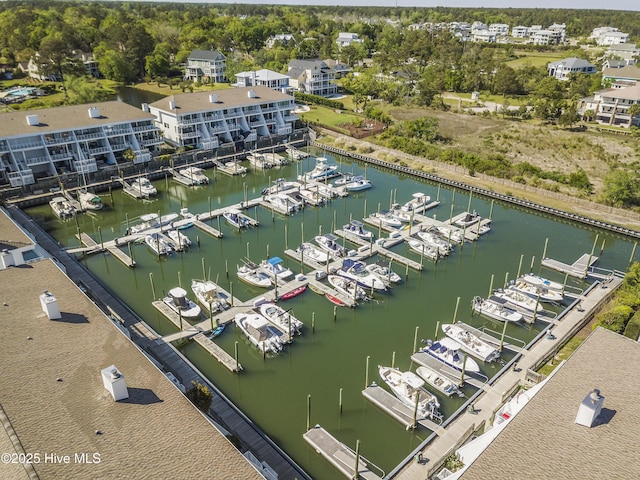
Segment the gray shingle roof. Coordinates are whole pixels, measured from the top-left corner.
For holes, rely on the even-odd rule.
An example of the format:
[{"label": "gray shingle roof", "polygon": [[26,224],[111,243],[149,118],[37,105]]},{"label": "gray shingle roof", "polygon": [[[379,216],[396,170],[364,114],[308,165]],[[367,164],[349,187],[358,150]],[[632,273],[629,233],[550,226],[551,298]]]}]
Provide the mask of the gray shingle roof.
[{"label": "gray shingle roof", "polygon": [[193,50],[187,59],[196,60],[212,60],[210,61],[217,60],[221,56],[223,56],[219,51],[215,50]]}]

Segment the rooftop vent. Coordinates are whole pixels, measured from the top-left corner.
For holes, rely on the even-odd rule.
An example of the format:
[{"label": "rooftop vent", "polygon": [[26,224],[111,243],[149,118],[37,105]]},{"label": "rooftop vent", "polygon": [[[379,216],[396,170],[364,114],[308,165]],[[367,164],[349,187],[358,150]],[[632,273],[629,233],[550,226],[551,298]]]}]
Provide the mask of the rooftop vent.
[{"label": "rooftop vent", "polygon": [[217,103],[219,102],[218,95],[213,93],[209,95],[210,104],[211,103]]},{"label": "rooftop vent", "polygon": [[591,428],[601,411],[604,399],[604,395],[603,397],[598,389],[593,389],[584,399],[581,403],[575,420],[575,423]]},{"label": "rooftop vent", "polygon": [[50,320],[62,319],[61,314],[59,306],[56,297],[47,290],[45,290],[43,294],[39,297],[42,309],[47,315]]},{"label": "rooftop vent", "polygon": [[28,115],[26,116],[27,124],[30,126],[35,126],[39,125],[39,120],[38,115]]},{"label": "rooftop vent", "polygon": [[96,107],[89,107],[88,110],[89,118],[100,118],[100,112],[98,108]]},{"label": "rooftop vent", "polygon": [[122,375],[114,365],[108,367],[101,370],[104,388],[111,394],[115,401],[117,401],[129,398],[128,389],[126,385],[126,381],[124,375]]},{"label": "rooftop vent", "polygon": [[257,96],[255,90],[251,89],[247,91],[248,98],[257,98]]},{"label": "rooftop vent", "polygon": [[175,110],[176,108],[176,104],[175,100],[170,100],[169,103],[169,109],[171,110]]},{"label": "rooftop vent", "polygon": [[141,105],[142,111],[149,113],[150,111],[148,103],[142,103]]}]

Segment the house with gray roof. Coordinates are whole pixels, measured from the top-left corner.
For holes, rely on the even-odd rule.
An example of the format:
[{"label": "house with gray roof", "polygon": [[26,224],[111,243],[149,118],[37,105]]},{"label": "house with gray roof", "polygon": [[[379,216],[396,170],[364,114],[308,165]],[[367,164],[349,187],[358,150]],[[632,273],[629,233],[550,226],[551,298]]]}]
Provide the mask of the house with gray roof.
[{"label": "house with gray roof", "polygon": [[625,43],[623,44],[611,45],[605,53],[605,58],[610,58],[619,59],[624,61],[626,65],[634,65],[637,63],[637,59],[640,58],[640,48],[635,45],[637,44],[629,43]]},{"label": "house with gray roof", "polygon": [[603,83],[624,81],[629,82],[633,82],[635,83],[640,82],[640,68],[632,65],[621,68],[607,68],[603,69],[602,80]]},{"label": "house with gray roof", "polygon": [[236,74],[236,80],[235,87],[265,86],[274,90],[286,93],[290,93],[291,88],[289,84],[290,77],[287,75],[267,69],[260,69],[260,70],[241,72]]},{"label": "house with gray roof", "polygon": [[221,83],[226,81],[226,58],[221,52],[214,50],[195,50],[189,55],[185,69],[184,79],[200,82],[207,79],[212,83]]},{"label": "house with gray roof", "polygon": [[640,104],[640,82],[636,84],[618,87],[609,88],[596,92],[593,97],[583,99],[579,102],[578,109],[578,114],[583,115],[586,111],[591,110],[595,112],[595,121],[601,124],[623,127],[627,128],[631,126],[640,126],[640,115],[629,115],[629,108],[633,105]]},{"label": "house with gray roof", "polygon": [[590,74],[596,73],[597,67],[586,60],[575,57],[571,57],[560,60],[556,62],[552,62],[548,64],[548,69],[549,75],[559,80],[568,80],[571,74],[583,73]]},{"label": "house with gray roof", "polygon": [[298,59],[289,61],[287,74],[290,78],[290,84],[294,90],[304,93],[328,97],[337,94],[337,86],[334,82],[335,78],[335,71],[331,68],[323,61],[319,59],[304,60]]}]

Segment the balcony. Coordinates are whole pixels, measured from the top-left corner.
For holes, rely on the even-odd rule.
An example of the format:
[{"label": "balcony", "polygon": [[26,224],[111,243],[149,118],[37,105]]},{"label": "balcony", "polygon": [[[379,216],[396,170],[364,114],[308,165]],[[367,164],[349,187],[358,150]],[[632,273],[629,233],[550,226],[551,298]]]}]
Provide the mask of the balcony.
[{"label": "balcony", "polygon": [[69,153],[60,153],[58,154],[50,154],[51,160],[55,162],[56,161],[66,160],[72,158],[72,155]]},{"label": "balcony", "polygon": [[73,140],[73,138],[69,135],[65,135],[67,136],[45,136],[44,140],[46,145],[53,145],[66,144]]},{"label": "balcony", "polygon": [[89,154],[94,155],[96,155],[104,153],[108,153],[110,151],[110,147],[100,146],[99,147],[89,148],[88,150]]},{"label": "balcony", "polygon": [[104,131],[105,135],[110,137],[113,136],[126,135],[131,133],[131,129],[127,128],[119,128],[115,129],[105,129]]},{"label": "balcony", "polygon": [[144,146],[159,145],[162,143],[162,140],[158,138],[149,138],[147,139],[139,139],[138,142],[142,145]]},{"label": "balcony", "polygon": [[134,132],[140,132],[144,131],[157,130],[157,128],[152,124],[148,124],[146,125],[142,125],[134,126],[133,129]]},{"label": "balcony", "polygon": [[39,157],[29,158],[25,159],[25,162],[27,166],[46,164],[50,163],[49,159],[45,156],[41,156]]},{"label": "balcony", "polygon": [[151,155],[147,149],[143,149],[145,150],[135,151],[136,156],[133,163],[136,164],[143,163],[151,161]]},{"label": "balcony", "polygon": [[14,151],[19,150],[24,150],[43,147],[43,146],[42,142],[38,141],[32,141],[30,142],[20,142],[16,143],[11,146]]},{"label": "balcony", "polygon": [[88,133],[84,134],[76,135],[76,137],[78,141],[94,139],[99,139],[104,138],[104,134],[100,133]]},{"label": "balcony", "polygon": [[178,119],[179,124],[184,125],[191,125],[196,124],[201,122],[202,121],[198,118],[192,118],[194,117],[184,118],[182,117]]},{"label": "balcony", "polygon": [[290,135],[292,132],[292,127],[290,126],[284,126],[286,127],[281,127],[277,129],[277,134],[280,135]]},{"label": "balcony", "polygon": [[29,168],[29,170],[24,170],[17,172],[8,172],[7,176],[12,187],[21,187],[19,186],[34,184],[35,180],[32,172]]},{"label": "balcony", "polygon": [[192,131],[188,132],[184,132],[179,135],[184,139],[196,138],[200,136],[199,132],[195,131]]}]

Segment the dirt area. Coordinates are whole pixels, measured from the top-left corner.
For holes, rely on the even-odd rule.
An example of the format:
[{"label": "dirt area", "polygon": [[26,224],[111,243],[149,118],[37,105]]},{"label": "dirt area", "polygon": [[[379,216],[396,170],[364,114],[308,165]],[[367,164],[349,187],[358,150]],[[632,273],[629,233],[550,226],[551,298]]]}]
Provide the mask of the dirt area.
[{"label": "dirt area", "polygon": [[357,126],[351,123],[347,123],[341,124],[338,126],[349,132],[349,136],[356,138],[364,138],[373,135],[381,133],[385,129],[385,125],[377,120],[369,119],[365,119],[361,126]]}]

